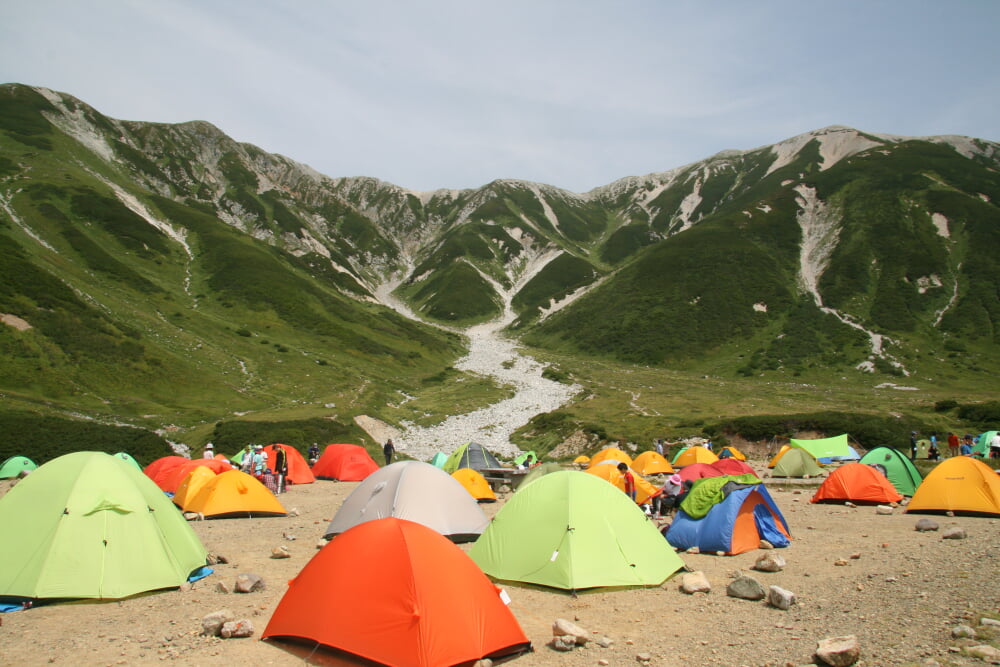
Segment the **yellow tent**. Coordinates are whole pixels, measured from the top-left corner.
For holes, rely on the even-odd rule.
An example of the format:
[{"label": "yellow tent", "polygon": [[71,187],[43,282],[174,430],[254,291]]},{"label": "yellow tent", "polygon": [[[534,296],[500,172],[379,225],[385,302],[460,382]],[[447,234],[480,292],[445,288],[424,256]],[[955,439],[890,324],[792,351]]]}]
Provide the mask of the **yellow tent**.
[{"label": "yellow tent", "polygon": [[[625,488],[624,479],[624,475],[617,469],[617,465],[610,464],[600,464],[591,467],[584,472],[586,472],[606,480],[624,492]],[[636,504],[645,504],[647,501],[661,490],[649,482],[633,470],[636,488]]]},{"label": "yellow tent", "polygon": [[625,463],[631,467],[633,461],[632,457],[623,451],[617,448],[610,447],[599,451],[590,459],[589,466],[593,467],[599,464],[603,461],[610,460],[614,460]]},{"label": "yellow tent", "polygon": [[188,502],[186,511],[199,512],[207,518],[223,518],[241,516],[286,516],[286,511],[274,495],[262,483],[252,476],[237,470],[231,470],[217,475],[203,486],[195,497]]},{"label": "yellow tent", "polygon": [[576,457],[573,461],[574,464],[588,464],[591,458],[585,455],[581,455]]},{"label": "yellow tent", "polygon": [[728,458],[734,458],[740,461],[746,461],[746,457],[741,451],[736,448],[732,446],[724,446],[720,451],[720,458],[727,458],[721,455],[726,452],[730,453],[729,454]]},{"label": "yellow tent", "polygon": [[470,494],[474,498],[479,502],[495,502],[497,498],[494,492],[483,475],[477,471],[469,468],[460,468],[450,475],[459,482]]},{"label": "yellow tent", "polygon": [[987,464],[968,456],[959,456],[947,459],[936,466],[926,477],[914,493],[906,509],[906,513],[940,513],[949,512],[996,516],[1000,516],[1000,477]]},{"label": "yellow tent", "polygon": [[785,452],[792,448],[788,444],[782,446],[774,457],[769,461],[767,468],[774,468],[778,461]]},{"label": "yellow tent", "polygon": [[692,446],[683,451],[674,462],[675,467],[681,467],[696,463],[703,463],[710,464],[718,461],[718,457],[711,451],[703,447],[697,446]]},{"label": "yellow tent", "polygon": [[216,477],[216,473],[206,466],[197,466],[183,479],[173,497],[173,503],[185,511],[188,511],[187,505],[194,499],[199,491],[210,481]]},{"label": "yellow tent", "polygon": [[643,452],[633,461],[632,468],[640,473],[644,475],[667,473],[673,473],[674,469],[669,462],[661,454],[651,450]]}]

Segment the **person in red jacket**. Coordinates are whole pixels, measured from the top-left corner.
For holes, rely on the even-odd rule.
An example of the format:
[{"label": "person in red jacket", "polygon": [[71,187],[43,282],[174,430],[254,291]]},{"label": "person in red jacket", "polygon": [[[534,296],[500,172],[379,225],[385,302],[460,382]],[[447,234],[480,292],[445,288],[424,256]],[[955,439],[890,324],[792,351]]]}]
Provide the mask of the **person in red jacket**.
[{"label": "person in red jacket", "polygon": [[617,469],[623,474],[625,489],[625,493],[635,502],[637,495],[635,480],[634,476],[626,463],[618,463]]},{"label": "person in red jacket", "polygon": [[953,433],[949,433],[947,441],[948,441],[949,453],[950,457],[955,457],[960,455],[959,449],[960,445],[960,441],[958,436]]}]

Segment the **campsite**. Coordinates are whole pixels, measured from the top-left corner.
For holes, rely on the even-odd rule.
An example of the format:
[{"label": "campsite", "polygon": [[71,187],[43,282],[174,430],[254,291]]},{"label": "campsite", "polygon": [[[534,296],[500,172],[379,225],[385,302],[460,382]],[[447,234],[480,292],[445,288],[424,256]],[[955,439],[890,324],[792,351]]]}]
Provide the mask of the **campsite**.
[{"label": "campsite", "polygon": [[[531,583],[495,580],[510,598],[509,608],[533,649],[507,664],[552,666],[637,664],[637,656],[654,665],[810,665],[819,640],[855,634],[861,648],[861,665],[984,664],[955,648],[981,641],[953,639],[951,630],[960,625],[978,626],[981,617],[1000,618],[1000,517],[932,515],[941,530],[921,533],[914,528],[923,515],[905,514],[900,507],[881,515],[875,505],[809,502],[823,478],[771,478],[765,460],[750,461],[788,525],[791,541],[780,553],[787,565],[778,573],[752,570],[763,551],[755,548],[732,556],[669,550],[682,566],[661,585],[613,586],[573,591]],[[338,509],[364,482],[319,481],[291,486],[279,498],[288,515],[212,519],[188,523],[212,558],[223,557],[209,576],[181,587],[109,601],[81,601],[46,604],[2,615],[0,633],[4,664],[149,664],[165,662],[190,665],[301,664],[303,658],[260,638],[293,580],[316,555]],[[787,610],[726,595],[726,586],[741,573],[753,576],[765,586],[776,585],[793,593],[797,601]],[[253,638],[224,640],[201,635],[201,618],[224,608],[254,624]],[[352,568],[376,559],[376,572],[355,572],[349,579],[372,596],[385,596],[394,579],[374,548],[367,558],[361,545]],[[558,619],[570,620],[590,632],[593,642],[565,653],[552,648],[552,623]],[[690,595],[680,591],[677,582],[687,569],[704,572],[712,591]],[[252,573],[264,579],[264,589],[243,595],[231,591],[238,574]],[[491,521],[519,494],[501,491],[496,502],[478,504]],[[356,621],[366,628],[380,619],[365,619],[369,605],[359,603]],[[599,496],[613,486],[588,487],[600,479],[586,474],[583,485]],[[638,512],[620,521],[641,520],[660,528],[669,520],[645,519]],[[460,623],[445,620],[435,633],[460,632]],[[963,528],[966,539],[942,539],[950,528]],[[529,489],[568,473],[561,472],[532,481]],[[476,544],[462,541],[457,547],[469,554]],[[0,491],[7,493],[15,482],[3,479]],[[271,557],[282,546],[289,557]],[[599,499],[590,512],[601,512]]]}]

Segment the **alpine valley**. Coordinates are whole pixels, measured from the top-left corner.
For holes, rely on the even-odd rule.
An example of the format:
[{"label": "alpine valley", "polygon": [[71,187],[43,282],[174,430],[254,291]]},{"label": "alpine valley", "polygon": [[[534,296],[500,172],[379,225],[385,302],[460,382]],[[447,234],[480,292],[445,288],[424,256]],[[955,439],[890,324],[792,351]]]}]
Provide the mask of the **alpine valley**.
[{"label": "alpine valley", "polygon": [[881,420],[901,445],[911,429],[973,429],[968,406],[994,405],[1000,392],[1000,143],[961,136],[910,138],[831,126],[759,148],[721,153],[669,171],[624,178],[583,194],[518,180],[497,180],[476,189],[415,192],[369,177],[331,178],[289,158],[236,142],[208,122],[162,124],[111,119],[72,96],[38,87],[0,85],[0,407],[6,435],[0,460],[63,428],[124,424],[196,447],[210,439],[234,444],[272,427],[292,444],[365,440],[353,418],[365,414],[389,424],[432,423],[500,400],[510,389],[453,366],[465,351],[464,329],[501,318],[528,354],[548,364],[547,375],[582,387],[574,399],[555,412],[540,415],[514,436],[518,445],[547,453],[575,432],[592,439],[648,443],[652,437],[705,433],[734,438],[736,419],[769,418],[765,439],[791,427],[794,414]]}]

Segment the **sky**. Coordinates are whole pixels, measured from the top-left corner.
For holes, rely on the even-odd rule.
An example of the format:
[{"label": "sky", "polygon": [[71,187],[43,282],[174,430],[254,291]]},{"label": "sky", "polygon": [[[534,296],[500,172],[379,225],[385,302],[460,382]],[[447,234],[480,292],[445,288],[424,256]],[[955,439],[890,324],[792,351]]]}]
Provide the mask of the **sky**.
[{"label": "sky", "polygon": [[499,178],[524,179],[583,193],[623,177],[665,171],[729,150],[749,150],[831,125],[845,125],[869,132],[911,136],[959,134],[1000,142],[1000,2],[993,0],[840,0],[826,3],[798,0],[504,0],[496,3],[471,0],[271,0],[0,0],[0,83],[21,83],[69,93],[112,118],[154,122],[209,121],[235,140],[290,157],[332,177],[369,176],[412,190],[477,188]]}]

